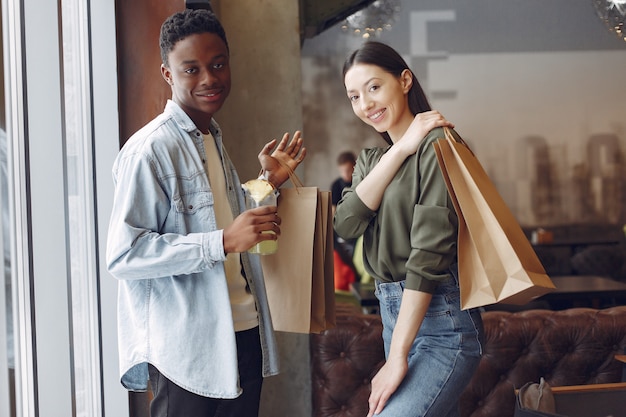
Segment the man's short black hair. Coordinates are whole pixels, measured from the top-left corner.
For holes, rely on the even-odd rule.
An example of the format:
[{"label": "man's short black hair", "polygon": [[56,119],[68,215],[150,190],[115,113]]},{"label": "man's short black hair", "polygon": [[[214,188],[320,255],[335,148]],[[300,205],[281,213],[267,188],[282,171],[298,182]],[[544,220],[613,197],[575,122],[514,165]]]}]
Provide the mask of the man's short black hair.
[{"label": "man's short black hair", "polygon": [[168,55],[174,47],[177,42],[193,34],[212,33],[220,37],[224,42],[228,50],[228,44],[225,32],[221,24],[215,15],[211,11],[204,9],[193,10],[191,9],[185,9],[184,11],[176,13],[167,18],[161,27],[160,36],[160,49],[162,61],[164,65],[168,66]]},{"label": "man's short black hair", "polygon": [[353,166],[356,162],[356,157],[354,153],[349,151],[345,151],[340,154],[337,158],[337,165],[342,165],[348,163],[352,164]]}]

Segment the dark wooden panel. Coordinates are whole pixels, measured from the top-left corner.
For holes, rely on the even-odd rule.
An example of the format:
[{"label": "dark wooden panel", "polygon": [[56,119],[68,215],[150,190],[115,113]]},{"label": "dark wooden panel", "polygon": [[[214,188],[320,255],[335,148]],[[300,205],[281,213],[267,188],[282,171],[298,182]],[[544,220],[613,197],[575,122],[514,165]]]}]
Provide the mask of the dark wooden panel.
[{"label": "dark wooden panel", "polygon": [[159,34],[161,24],[169,15],[184,8],[184,0],[169,1],[155,0],[116,0],[116,25],[117,29],[118,73],[120,136],[120,148],[129,136],[161,112],[167,99],[171,97],[171,90],[161,76],[160,69],[161,62],[159,48]]}]

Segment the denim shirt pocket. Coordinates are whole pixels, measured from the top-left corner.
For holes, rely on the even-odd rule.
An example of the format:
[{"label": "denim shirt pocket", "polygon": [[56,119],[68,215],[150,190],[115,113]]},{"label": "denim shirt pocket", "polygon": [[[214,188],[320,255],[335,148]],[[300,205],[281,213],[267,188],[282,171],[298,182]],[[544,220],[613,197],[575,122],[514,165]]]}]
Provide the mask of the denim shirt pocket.
[{"label": "denim shirt pocket", "polygon": [[214,205],[214,194],[209,190],[202,191],[194,191],[180,194],[174,197],[173,202],[175,213],[175,221],[177,232],[182,234],[186,234],[192,232],[207,232],[217,230]]}]

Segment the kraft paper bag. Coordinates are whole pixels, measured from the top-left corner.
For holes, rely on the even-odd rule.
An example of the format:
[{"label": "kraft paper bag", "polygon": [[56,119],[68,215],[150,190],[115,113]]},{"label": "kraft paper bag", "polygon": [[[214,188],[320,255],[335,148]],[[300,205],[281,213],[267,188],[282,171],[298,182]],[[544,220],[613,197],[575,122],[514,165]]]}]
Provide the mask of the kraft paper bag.
[{"label": "kraft paper bag", "polygon": [[321,191],[316,187],[303,187],[300,181],[292,174],[292,181],[296,187],[281,189],[278,201],[278,214],[281,219],[281,234],[278,239],[278,251],[274,254],[261,257],[271,315],[274,329],[278,331],[301,333],[318,333],[335,326],[333,247],[330,191]]},{"label": "kraft paper bag", "polygon": [[459,219],[458,243],[459,279],[462,310],[498,303],[522,305],[555,289],[520,226],[477,159],[465,144],[454,139],[449,129],[445,128],[445,138],[440,138],[434,145],[440,167]]}]

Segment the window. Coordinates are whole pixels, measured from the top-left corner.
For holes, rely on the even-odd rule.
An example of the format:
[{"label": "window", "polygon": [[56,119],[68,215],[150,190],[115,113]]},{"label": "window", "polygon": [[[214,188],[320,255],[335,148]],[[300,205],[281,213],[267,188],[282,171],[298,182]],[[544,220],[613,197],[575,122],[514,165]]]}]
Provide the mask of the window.
[{"label": "window", "polygon": [[109,0],[42,0],[35,2],[19,2],[2,0],[5,94],[0,99],[0,128],[6,112],[7,154],[6,174],[0,169],[0,185],[6,184],[6,189],[0,189],[0,205],[6,202],[9,229],[3,228],[0,250],[6,249],[5,265],[10,265],[7,282],[0,289],[0,416],[128,416],[128,397],[118,380],[115,323],[115,284],[99,261],[104,245],[112,192],[110,168],[118,146],[114,3]]}]

